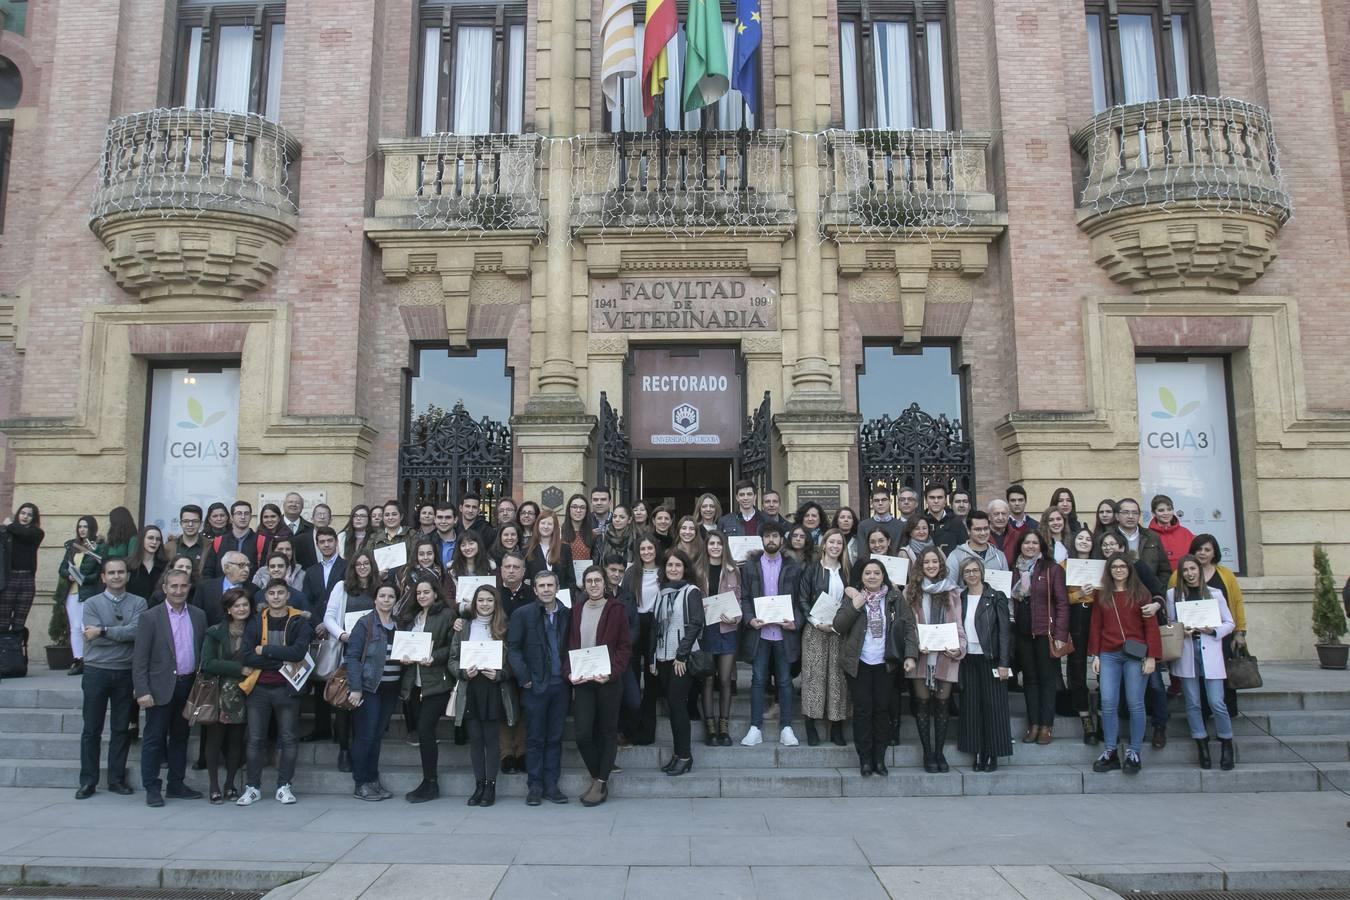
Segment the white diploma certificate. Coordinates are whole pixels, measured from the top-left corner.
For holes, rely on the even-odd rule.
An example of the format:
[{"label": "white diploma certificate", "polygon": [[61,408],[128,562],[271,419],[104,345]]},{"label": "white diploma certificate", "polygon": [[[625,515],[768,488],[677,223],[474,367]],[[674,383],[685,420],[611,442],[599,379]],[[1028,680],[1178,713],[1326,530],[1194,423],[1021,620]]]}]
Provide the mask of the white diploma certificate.
[{"label": "white diploma certificate", "polygon": [[809,617],[810,624],[825,625],[832,625],[834,618],[840,607],[842,601],[833,599],[827,592],[821,592],[812,607]]},{"label": "white diploma certificate", "polygon": [[721,622],[724,616],[734,619],[741,616],[741,609],[733,591],[703,597],[705,625],[713,625]]},{"label": "white diploma certificate", "polygon": [[763,544],[761,538],[757,536],[728,536],[728,549],[734,561],[739,563],[744,562],[750,552],[763,550]]},{"label": "white diploma certificate", "polygon": [[311,654],[307,653],[302,661],[287,663],[280,668],[280,673],[297,692],[302,690],[315,667],[315,663]]},{"label": "white diploma certificate", "polygon": [[467,608],[471,601],[474,594],[480,586],[496,587],[496,580],[494,576],[469,576],[465,575],[457,578],[455,582],[456,588],[455,592],[457,602],[461,608]]},{"label": "white diploma certificate", "polygon": [[1001,592],[1011,600],[1013,579],[1011,571],[1004,570],[986,569],[984,579],[985,583],[996,590]]},{"label": "white diploma certificate", "polygon": [[1176,619],[1188,628],[1195,629],[1213,628],[1217,629],[1222,623],[1221,615],[1217,599],[1212,597],[1199,600],[1175,602]]},{"label": "white diploma certificate", "polygon": [[556,594],[556,601],[566,608],[572,609],[572,598],[570,593],[570,589],[560,588]]},{"label": "white diploma certificate", "polygon": [[353,612],[347,612],[344,617],[344,631],[350,634],[354,629],[356,625],[362,617],[366,615],[370,610]]},{"label": "white diploma certificate", "polygon": [[607,646],[601,645],[569,651],[570,672],[573,679],[607,676],[611,675],[609,650]]},{"label": "white diploma certificate", "polygon": [[574,581],[576,585],[584,587],[583,580],[583,574],[588,568],[596,563],[592,560],[573,560]]},{"label": "white diploma certificate", "polygon": [[392,569],[406,565],[407,561],[407,544],[403,541],[373,550],[373,557],[381,573],[386,573]]},{"label": "white diploma certificate", "polygon": [[937,625],[918,624],[918,641],[921,652],[938,652],[948,650],[959,650],[960,646],[958,628],[957,623],[946,623]]},{"label": "white diploma certificate", "polygon": [[754,598],[755,617],[768,624],[777,624],[794,621],[791,595],[782,594]]},{"label": "white diploma certificate", "polygon": [[486,641],[473,641],[467,640],[460,643],[460,670],[466,670],[472,668],[483,670],[502,670],[503,650],[503,642],[490,640]]},{"label": "white diploma certificate", "polygon": [[875,555],[870,558],[877,561],[885,567],[888,576],[893,586],[903,587],[906,583],[910,562],[908,558],[903,556]]},{"label": "white diploma certificate", "polygon": [[1080,588],[1086,584],[1097,588],[1101,583],[1105,568],[1105,560],[1077,559],[1067,559],[1066,564],[1066,582],[1069,587]]},{"label": "white diploma certificate", "polygon": [[432,647],[432,636],[430,632],[400,631],[395,632],[392,646],[389,655],[390,660],[400,661],[406,658],[418,662],[431,657]]}]

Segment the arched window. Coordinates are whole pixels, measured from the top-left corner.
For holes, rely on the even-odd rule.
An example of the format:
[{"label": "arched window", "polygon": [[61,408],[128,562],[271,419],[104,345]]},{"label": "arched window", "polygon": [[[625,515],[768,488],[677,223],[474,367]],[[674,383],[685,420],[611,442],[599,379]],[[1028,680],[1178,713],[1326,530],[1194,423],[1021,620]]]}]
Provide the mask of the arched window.
[{"label": "arched window", "polygon": [[23,88],[23,79],[18,67],[8,58],[0,57],[0,109],[13,109],[17,107],[21,99]]}]

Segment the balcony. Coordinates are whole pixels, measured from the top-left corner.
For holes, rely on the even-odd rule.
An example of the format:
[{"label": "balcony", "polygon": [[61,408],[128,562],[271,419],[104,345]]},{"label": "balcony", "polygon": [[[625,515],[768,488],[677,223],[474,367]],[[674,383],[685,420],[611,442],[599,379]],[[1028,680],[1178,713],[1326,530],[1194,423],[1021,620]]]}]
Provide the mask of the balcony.
[{"label": "balcony", "polygon": [[830,236],[937,234],[961,230],[1002,229],[1007,217],[996,210],[995,199],[989,188],[986,157],[991,137],[986,133],[915,130],[866,130],[849,132],[833,131],[824,134],[821,146],[822,226]]},{"label": "balcony", "polygon": [[228,113],[214,110],[173,109],[142,112],[114,120],[108,126],[89,226],[106,247],[104,265],[120,285],[143,301],[172,296],[203,296],[239,299],[265,285],[280,263],[281,247],[294,233],[297,220],[295,170],[301,147],[282,127],[257,115]]},{"label": "balcony", "polygon": [[680,236],[709,233],[787,234],[794,224],[790,146],[785,132],[740,130],[687,132],[632,132],[578,137],[573,148],[572,227],[583,234],[627,233]]},{"label": "balcony", "polygon": [[1276,256],[1278,231],[1291,215],[1292,206],[1280,172],[1274,134],[1268,113],[1260,107],[1231,99],[1192,97],[1114,107],[1094,117],[1072,137],[1073,148],[1085,161],[1086,177],[1078,209],[1078,223],[1091,238],[1092,257],[1113,279],[1139,293],[1205,288],[1232,293],[1257,279]]},{"label": "balcony", "polygon": [[541,138],[537,135],[466,135],[441,134],[418,138],[382,141],[380,149],[384,160],[384,189],[376,203],[374,219],[367,223],[367,232],[405,230],[473,234],[522,231],[537,235],[543,228],[540,189]]}]

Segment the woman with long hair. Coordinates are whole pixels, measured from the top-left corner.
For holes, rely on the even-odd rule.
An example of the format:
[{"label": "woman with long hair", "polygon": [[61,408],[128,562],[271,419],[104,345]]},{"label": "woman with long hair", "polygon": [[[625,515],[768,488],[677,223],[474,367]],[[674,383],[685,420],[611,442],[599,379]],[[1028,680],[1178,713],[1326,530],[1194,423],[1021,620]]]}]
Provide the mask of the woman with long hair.
[{"label": "woman with long hair", "polygon": [[957,623],[959,648],[942,650],[926,648],[920,639],[916,669],[911,680],[911,688],[915,698],[916,720],[924,753],[924,769],[930,773],[942,773],[950,771],[944,752],[949,717],[948,702],[953,686],[959,679],[959,663],[966,651],[967,641],[961,617],[960,595],[955,589],[955,581],[948,573],[945,559],[936,547],[929,547],[921,552],[909,573],[904,597],[914,616],[916,626]]},{"label": "woman with long hair", "polygon": [[[713,655],[717,668],[715,677],[703,679],[703,708],[705,716],[705,745],[710,746],[732,746],[729,727],[735,659],[738,648],[738,634],[741,615],[723,615],[719,620],[705,623],[701,644],[702,648]],[[726,537],[720,530],[706,533],[707,575],[707,594],[712,595],[730,593],[734,595],[739,610],[741,598],[739,570],[731,557]],[[718,718],[712,719],[714,682],[718,693]]]},{"label": "woman with long hair", "polygon": [[[891,536],[881,525],[874,525],[866,534],[859,550],[858,558],[853,564],[853,570],[856,574],[855,579],[860,576],[862,565],[875,556],[892,555]],[[858,587],[861,582],[856,582],[853,586]]]},{"label": "woman with long hair", "polygon": [[216,537],[224,535],[229,528],[229,508],[224,502],[214,502],[207,509],[203,531],[203,537],[208,545]]},{"label": "woman with long hair", "polygon": [[517,508],[516,521],[521,528],[522,545],[529,540],[532,535],[534,526],[540,514],[540,506],[532,500],[526,500]]},{"label": "woman with long hair", "polygon": [[1069,522],[1058,507],[1052,506],[1044,511],[1037,528],[1042,540],[1043,546],[1050,548],[1055,562],[1062,565],[1069,556],[1069,550],[1072,539]]},{"label": "woman with long hair", "polygon": [[1054,508],[1063,516],[1066,530],[1071,534],[1076,532],[1080,529],[1082,524],[1077,517],[1076,501],[1071,488],[1061,486],[1055,489],[1052,493],[1049,508]]},{"label": "woman with long hair", "polygon": [[722,507],[719,499],[713,493],[704,493],[697,498],[695,506],[696,514],[696,519],[701,537],[705,538],[715,532],[719,531],[719,522],[722,516]]},{"label": "woman with long hair", "polygon": [[8,533],[10,540],[10,558],[6,561],[8,577],[0,591],[0,628],[15,630],[23,628],[32,606],[36,590],[35,577],[38,550],[45,536],[38,507],[32,502],[21,503],[12,518],[6,518],[0,528]]},{"label": "woman with long hair", "polygon": [[[446,697],[451,689],[448,665],[455,613],[444,603],[444,592],[438,579],[425,578],[414,583],[412,601],[404,607],[398,621],[400,630],[431,634],[431,654],[425,659],[400,659],[403,666],[400,687],[400,698],[405,705],[405,713],[415,725],[422,769],[422,782],[404,796],[408,803],[423,803],[439,797],[436,725],[445,709]],[[421,538],[418,545],[419,550],[429,543]]]},{"label": "woman with long hair", "polygon": [[670,550],[674,543],[673,522],[673,513],[664,506],[656,506],[651,514],[650,532],[657,541],[658,546],[663,555]]},{"label": "woman with long hair", "polygon": [[607,784],[614,766],[618,745],[618,726],[623,688],[622,676],[630,664],[631,644],[628,616],[623,604],[607,594],[604,569],[592,563],[582,573],[580,596],[574,599],[567,643],[568,651],[604,647],[609,658],[609,675],[582,677],[574,676],[571,671],[570,653],[562,653],[562,675],[573,687],[573,716],[578,750],[592,780],[590,786],[579,798],[583,806],[593,807],[607,800]]},{"label": "woman with long hair", "polygon": [[901,531],[900,546],[896,549],[896,555],[902,553],[909,558],[912,568],[917,562],[920,555],[926,550],[934,546],[931,534],[931,524],[924,516],[916,514],[910,517]]},{"label": "woman with long hair", "polygon": [[140,530],[135,551],[127,561],[130,576],[127,583],[127,592],[143,598],[149,601],[158,586],[160,578],[168,567],[169,559],[161,529],[154,525],[146,525]]},{"label": "woman with long hair", "polygon": [[507,552],[515,552],[523,555],[525,543],[523,538],[521,526],[515,522],[508,522],[498,528],[490,553],[492,559],[499,568],[502,560]]},{"label": "woman with long hair", "polygon": [[573,588],[575,580],[570,546],[563,540],[557,517],[553,510],[545,508],[540,515],[525,551],[527,580],[532,582],[535,576],[544,571],[552,571],[557,577],[560,590]]},{"label": "woman with long hair", "polygon": [[850,563],[855,565],[862,550],[858,527],[859,522],[857,514],[851,507],[843,506],[837,510],[831,527],[841,532],[845,539],[847,555]]},{"label": "woman with long hair", "polygon": [[399,599],[395,609],[395,616],[401,620],[413,611],[417,585],[424,582],[435,582],[438,599],[443,602],[452,588],[452,582],[439,564],[439,556],[436,540],[428,537],[416,537],[408,564],[395,574],[395,582],[399,592]]},{"label": "woman with long hair", "polygon": [[470,600],[461,594],[458,588],[458,579],[465,576],[474,577],[484,577],[492,574],[493,566],[490,555],[486,551],[481,536],[475,530],[464,530],[460,534],[454,549],[447,574],[450,581],[447,592],[447,601],[454,600],[461,615],[467,610]]},{"label": "woman with long hair", "polygon": [[985,566],[979,557],[964,557],[959,565],[959,583],[954,592],[959,596],[961,620],[966,640],[966,653],[961,660],[959,674],[962,702],[958,731],[958,750],[974,755],[974,771],[997,771],[998,757],[1012,755],[1011,732],[1007,685],[1011,672],[1012,644],[1009,602],[1007,596],[984,582]]},{"label": "woman with long hair", "polygon": [[795,523],[805,528],[814,546],[819,544],[822,535],[827,526],[828,518],[823,507],[815,501],[808,501],[799,508],[794,518]]},{"label": "woman with long hair", "polygon": [[656,677],[668,704],[673,743],[672,758],[662,769],[668,776],[680,776],[692,770],[691,734],[688,700],[692,679],[687,670],[689,656],[703,631],[703,592],[688,579],[693,564],[680,550],[672,550],[667,554],[661,573],[661,586],[653,613],[650,654],[653,661],[649,671]]},{"label": "woman with long hair", "polygon": [[376,591],[373,611],[367,613],[353,626],[344,659],[349,685],[348,702],[353,705],[352,773],[355,785],[354,797],[371,802],[388,799],[394,795],[382,785],[379,767],[384,733],[396,708],[402,674],[402,665],[390,656],[396,625],[393,615],[398,593],[393,585],[383,584]]},{"label": "woman with long hair", "polygon": [[[1087,646],[1091,622],[1091,609],[1096,597],[1096,584],[1073,585],[1067,583],[1067,558],[1063,564],[1066,569],[1066,588],[1069,605],[1069,632],[1075,648],[1068,658],[1067,682],[1083,731],[1083,743],[1091,747],[1100,741],[1091,710],[1091,694],[1087,678]],[[1094,557],[1094,536],[1088,527],[1080,525],[1071,538],[1068,559],[1089,559]]]},{"label": "woman with long hair", "polygon": [[1199,766],[1203,769],[1212,768],[1208,733],[1204,720],[1201,699],[1202,692],[1207,697],[1221,748],[1220,768],[1226,771],[1234,767],[1232,722],[1224,698],[1226,671],[1222,640],[1235,629],[1235,624],[1221,593],[1204,582],[1202,565],[1194,555],[1186,554],[1177,561],[1177,585],[1169,590],[1166,598],[1169,620],[1177,621],[1176,602],[1213,599],[1219,608],[1220,622],[1218,627],[1194,628],[1187,626],[1182,656],[1169,665],[1173,677],[1179,680],[1185,700],[1188,723],[1197,748]]},{"label": "woman with long hair", "polygon": [[1118,508],[1115,501],[1108,498],[1099,502],[1096,510],[1092,527],[1095,545],[1100,549],[1100,543],[1103,536],[1108,533],[1114,533],[1118,529],[1117,516]]},{"label": "woman with long hair", "polygon": [[1013,574],[1014,616],[1018,658],[1022,676],[1028,723],[1021,742],[1045,745],[1051,743],[1060,665],[1052,650],[1059,653],[1069,638],[1069,611],[1064,569],[1053,561],[1052,552],[1037,531],[1029,530],[1019,536],[1014,549]]},{"label": "woman with long hair", "polygon": [[350,560],[367,544],[370,532],[370,508],[364,505],[357,505],[350,512],[347,525],[338,536],[338,547],[339,553],[345,560]]},{"label": "woman with long hair", "polygon": [[632,523],[638,531],[650,531],[652,526],[651,519],[651,510],[654,505],[651,501],[639,498],[632,503],[631,508]]},{"label": "woman with long hair", "polygon": [[593,558],[591,549],[595,541],[588,501],[583,494],[577,493],[569,498],[566,508],[566,514],[562,527],[562,541],[567,544],[573,561],[591,560]]},{"label": "woman with long hair", "polygon": [[[1234,621],[1234,630],[1222,639],[1224,659],[1231,659],[1238,649],[1245,648],[1247,641],[1247,624],[1243,594],[1233,571],[1222,565],[1222,554],[1217,537],[1208,533],[1202,533],[1193,539],[1188,554],[1195,556],[1200,564],[1204,583],[1221,594]],[[1237,691],[1226,686],[1224,698],[1229,716],[1237,716]],[[1176,584],[1175,572],[1169,583]]]},{"label": "woman with long hair", "polygon": [[783,555],[795,560],[804,567],[815,559],[815,545],[809,530],[802,524],[791,525],[784,535]]},{"label": "woman with long hair", "polygon": [[632,521],[630,510],[621,504],[612,508],[609,526],[604,533],[595,537],[591,552],[591,560],[603,560],[611,556],[622,556],[627,564],[632,563],[635,557],[635,548],[637,533]]},{"label": "woman with long hair", "polygon": [[138,536],[137,525],[129,510],[125,507],[119,506],[111,510],[109,516],[109,527],[105,540],[104,558],[113,558],[130,559],[136,551]]},{"label": "woman with long hair", "polygon": [[[214,805],[239,799],[236,776],[244,761],[245,719],[245,694],[239,684],[254,671],[242,663],[247,648],[243,642],[244,626],[253,614],[253,605],[247,593],[241,588],[231,588],[220,597],[225,620],[208,628],[203,639],[198,677],[213,677],[218,679],[220,701],[217,721],[203,726],[202,741],[209,778],[209,802]],[[225,788],[221,789],[220,773],[222,754],[225,762]]]},{"label": "woman with long hair", "polygon": [[709,588],[707,574],[707,557],[704,540],[698,523],[693,516],[684,516],[676,524],[674,548],[682,551],[690,559],[692,570],[689,580],[706,592]]},{"label": "woman with long hair", "polygon": [[103,550],[98,533],[98,523],[95,517],[86,515],[77,520],[75,537],[65,542],[63,558],[58,571],[57,589],[53,598],[55,602],[64,604],[73,662],[68,671],[68,675],[79,675],[83,673],[84,638],[81,626],[83,619],[83,602],[89,598],[98,595],[103,589],[100,573]]},{"label": "woman with long hair", "polygon": [[[351,613],[364,613],[373,609],[376,591],[383,581],[372,551],[362,548],[349,560],[344,579],[332,588],[323,620],[328,635],[335,635],[345,644],[349,642],[350,636],[345,617]],[[350,772],[352,768],[350,752],[352,713],[346,710],[335,710],[333,721],[333,732],[339,746],[338,766],[339,772]]]},{"label": "woman with long hair", "polygon": [[655,637],[654,614],[661,587],[661,570],[660,553],[656,539],[651,534],[643,533],[635,542],[636,561],[629,566],[623,577],[619,593],[626,593],[634,598],[638,614],[638,639],[633,652],[633,669],[641,684],[641,698],[639,708],[628,710],[622,731],[635,745],[646,746],[655,741],[656,711],[659,690],[654,673],[655,663],[651,650]]},{"label": "woman with long hair", "polygon": [[831,529],[822,534],[819,559],[803,566],[794,593],[794,602],[808,625],[802,634],[801,653],[801,708],[804,719],[808,746],[817,746],[820,741],[816,721],[828,721],[829,739],[838,746],[846,746],[842,723],[849,717],[849,695],[842,664],[843,642],[833,626],[833,616],[825,621],[811,621],[811,613],[819,597],[827,596],[836,603],[842,603],[845,589],[850,583],[850,569],[844,537],[838,529]]},{"label": "woman with long hair", "polygon": [[[1129,557],[1121,552],[1108,557],[1098,600],[1094,605],[1088,649],[1094,673],[1098,676],[1106,747],[1092,766],[1099,773],[1122,768],[1126,774],[1136,774],[1141,768],[1140,752],[1146,724],[1144,697],[1146,684],[1161,655],[1161,640],[1156,616],[1144,616],[1142,609],[1151,602],[1151,594],[1140,580]],[[1129,714],[1129,733],[1123,763],[1118,754],[1119,706],[1122,684]]]},{"label": "woman with long hair", "polygon": [[495,588],[483,584],[474,591],[463,619],[467,624],[453,634],[449,656],[449,671],[463,685],[455,695],[454,718],[467,729],[471,763],[475,779],[475,790],[466,803],[471,806],[492,806],[495,802],[495,784],[500,755],[500,727],[503,722],[513,728],[519,714],[517,696],[511,681],[511,673],[505,652],[502,658],[502,668],[496,670],[465,668],[460,664],[462,643],[466,641],[506,641],[508,621]]},{"label": "woman with long hair", "polygon": [[282,534],[290,534],[289,528],[285,526],[281,508],[275,503],[266,503],[261,508],[259,515],[259,525],[256,532],[267,537],[269,545],[275,539]]}]

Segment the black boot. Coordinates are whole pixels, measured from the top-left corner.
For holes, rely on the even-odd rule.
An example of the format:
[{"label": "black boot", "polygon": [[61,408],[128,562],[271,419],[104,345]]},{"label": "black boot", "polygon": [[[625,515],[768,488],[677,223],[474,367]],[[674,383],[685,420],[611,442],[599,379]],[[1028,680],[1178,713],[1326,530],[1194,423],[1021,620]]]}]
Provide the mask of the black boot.
[{"label": "black boot", "polygon": [[485,792],[487,782],[479,779],[476,783],[475,791],[468,799],[466,805],[471,806],[479,806]]},{"label": "black boot", "polygon": [[339,749],[337,765],[340,772],[351,773],[352,769],[350,754],[348,750]]},{"label": "black boot", "polygon": [[945,700],[934,699],[933,724],[934,762],[938,772],[945,773],[949,772],[949,766],[945,758],[944,749],[949,720],[949,706]]},{"label": "black boot", "polygon": [[718,745],[718,733],[716,721],[714,719],[704,718],[705,738],[705,745],[710,747]]},{"label": "black boot", "polygon": [[923,755],[923,765],[926,773],[935,773],[939,771],[935,763],[933,756],[932,740],[930,730],[930,718],[928,706],[926,703],[919,706],[915,711],[915,720]]},{"label": "black boot", "polygon": [[480,799],[479,807],[489,807],[495,804],[495,780],[489,780],[484,783],[483,792]]},{"label": "black boot", "polygon": [[843,722],[833,722],[830,727],[830,738],[833,743],[838,746],[848,746],[844,736]]},{"label": "black boot", "polygon": [[428,780],[424,778],[417,788],[405,795],[405,800],[410,803],[420,803],[427,802],[439,798],[439,793],[438,782],[434,779]]},{"label": "black boot", "polygon": [[1088,713],[1079,715],[1083,730],[1083,745],[1092,746],[1098,742],[1097,734],[1097,730],[1091,714]]},{"label": "black boot", "polygon": [[804,718],[808,746],[814,747],[819,745],[820,741],[819,735],[816,726],[816,720],[809,718]]},{"label": "black boot", "polygon": [[1212,763],[1208,738],[1195,739],[1198,756],[1198,764],[1201,769],[1208,770],[1212,768]]},{"label": "black boot", "polygon": [[1231,738],[1225,739],[1220,738],[1221,747],[1220,762],[1220,769],[1224,771],[1229,771],[1233,769],[1235,765],[1233,741]]}]

